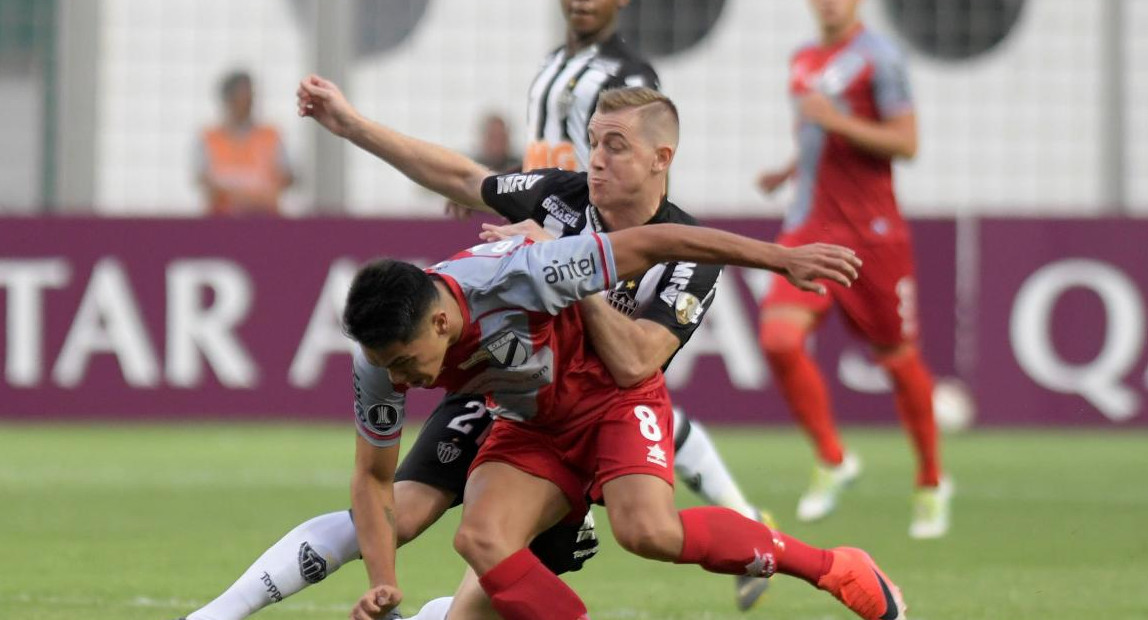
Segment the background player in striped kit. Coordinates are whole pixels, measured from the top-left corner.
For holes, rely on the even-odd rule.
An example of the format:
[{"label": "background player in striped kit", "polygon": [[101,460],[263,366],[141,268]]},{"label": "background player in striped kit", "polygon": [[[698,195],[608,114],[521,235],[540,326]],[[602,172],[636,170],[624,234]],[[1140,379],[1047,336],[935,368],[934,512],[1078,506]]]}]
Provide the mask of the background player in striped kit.
[{"label": "background player in striped kit", "polygon": [[523,163],[524,170],[543,168],[560,168],[566,170],[587,170],[589,149],[587,126],[601,92],[607,89],[628,86],[642,86],[659,89],[659,79],[653,67],[624,41],[617,32],[619,11],[628,4],[628,0],[561,0],[560,4],[566,24],[566,41],[547,56],[529,88],[526,132],[530,137]]},{"label": "background player in striped kit", "polygon": [[812,297],[777,280],[764,300],[761,318],[761,344],[790,408],[816,446],[818,459],[811,486],[798,503],[797,518],[808,522],[832,513],[843,488],[860,474],[860,458],[844,449],[835,428],[824,378],[805,349],[805,339],[836,300],[852,327],[868,342],[892,381],[898,413],[917,453],[918,465],[910,533],[913,538],[937,538],[948,532],[951,484],[941,471],[932,400],[932,377],[919,352],[916,289],[909,229],[898,210],[892,178],[892,159],[914,157],[917,147],[916,120],[902,53],[888,40],[865,28],[856,17],[859,0],[811,0],[810,4],[820,27],[820,40],[801,47],[791,59],[790,88],[799,116],[797,128],[798,154],[793,164],[758,179],[763,191],[771,191],[792,177],[797,183],[796,199],[787,215],[780,244],[802,244],[813,238],[854,246],[866,262],[866,275],[851,288],[830,286],[831,297]]}]

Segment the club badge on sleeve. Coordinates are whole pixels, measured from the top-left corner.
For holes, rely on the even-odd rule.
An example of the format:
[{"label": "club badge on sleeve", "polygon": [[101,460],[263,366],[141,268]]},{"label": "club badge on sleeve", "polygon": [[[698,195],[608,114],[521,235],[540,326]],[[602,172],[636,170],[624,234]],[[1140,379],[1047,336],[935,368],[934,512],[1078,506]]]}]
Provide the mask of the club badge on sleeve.
[{"label": "club badge on sleeve", "polygon": [[686,291],[682,291],[677,295],[674,306],[676,318],[679,324],[685,325],[697,322],[701,315],[703,308],[701,301],[694,295]]}]

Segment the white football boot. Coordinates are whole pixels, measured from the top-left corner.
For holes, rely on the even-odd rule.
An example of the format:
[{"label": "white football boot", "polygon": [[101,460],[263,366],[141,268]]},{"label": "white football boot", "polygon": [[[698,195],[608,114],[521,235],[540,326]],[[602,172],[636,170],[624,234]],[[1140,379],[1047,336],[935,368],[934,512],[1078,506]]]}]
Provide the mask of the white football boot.
[{"label": "white football boot", "polygon": [[816,521],[829,515],[836,507],[839,495],[844,489],[860,476],[862,468],[859,458],[852,453],[846,452],[841,463],[836,466],[829,466],[819,463],[814,467],[811,485],[804,495],[800,498],[797,509],[797,519],[803,522]]},{"label": "white football boot", "polygon": [[950,525],[951,502],[954,491],[954,486],[950,478],[943,476],[937,487],[921,487],[914,494],[912,500],[912,518],[909,530],[910,537],[916,539],[933,539],[945,536],[949,529]]}]

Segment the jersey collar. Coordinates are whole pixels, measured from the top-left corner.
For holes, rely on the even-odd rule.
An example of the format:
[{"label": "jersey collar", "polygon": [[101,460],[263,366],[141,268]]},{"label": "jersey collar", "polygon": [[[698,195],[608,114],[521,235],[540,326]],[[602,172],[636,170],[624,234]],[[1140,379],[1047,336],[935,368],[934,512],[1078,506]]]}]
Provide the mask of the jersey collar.
[{"label": "jersey collar", "polygon": [[605,51],[612,51],[622,49],[625,44],[616,30],[611,36],[604,40],[584,48],[573,54],[569,53],[565,45],[563,45],[557,50],[561,58],[568,60],[585,55],[592,57],[596,57]]},{"label": "jersey collar", "polygon": [[673,205],[669,201],[667,196],[663,196],[661,201],[657,210],[645,224],[664,223],[670,221],[669,212]]},{"label": "jersey collar", "polygon": [[[667,196],[663,196],[658,208],[655,212],[643,225],[649,224],[664,223],[673,221],[669,214],[674,205],[669,201]],[[590,204],[587,209],[588,218],[590,222],[591,228],[594,232],[610,232],[599,212],[598,208],[594,205]]]},{"label": "jersey collar", "polygon": [[831,45],[821,45],[822,49],[829,52],[835,52],[840,50],[852,43],[856,38],[865,28],[864,24],[859,20],[848,32],[844,38],[836,43]]}]

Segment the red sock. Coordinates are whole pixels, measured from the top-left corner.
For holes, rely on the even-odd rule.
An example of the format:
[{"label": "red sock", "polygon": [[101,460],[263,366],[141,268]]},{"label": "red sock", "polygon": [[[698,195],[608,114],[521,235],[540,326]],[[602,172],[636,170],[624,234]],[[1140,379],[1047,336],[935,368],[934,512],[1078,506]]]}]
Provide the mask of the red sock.
[{"label": "red sock", "polygon": [[698,564],[708,571],[722,574],[768,576],[774,572],[777,567],[774,549],[774,533],[762,523],[747,518],[728,508],[713,506],[706,506],[681,510],[679,514],[683,527],[684,545],[679,557],[675,562],[681,564]]},{"label": "red sock", "polygon": [[782,533],[775,531],[775,537],[779,543],[779,572],[801,578],[816,587],[821,577],[830,571],[832,561],[832,553],[828,550],[813,547],[799,540]]},{"label": "red sock", "polygon": [[710,572],[739,575],[767,576],[775,571],[802,578],[814,585],[830,568],[832,557],[829,551],[812,547],[798,540],[771,529],[759,522],[746,518],[735,511],[720,507],[707,506],[679,511],[683,527],[685,540],[681,554],[675,562],[698,564]]},{"label": "red sock", "polygon": [[932,400],[933,379],[916,348],[907,352],[880,360],[893,381],[897,408],[903,425],[910,437],[918,458],[918,472],[916,482],[918,486],[935,486],[939,484],[940,473],[938,440]]},{"label": "red sock", "polygon": [[839,465],[843,458],[843,451],[833,420],[828,392],[822,374],[805,348],[805,331],[791,322],[778,320],[763,323],[760,333],[760,343],[783,396],[797,420],[815,444],[820,460],[828,465]]},{"label": "red sock", "polygon": [[536,620],[542,618],[561,620],[588,620],[587,609],[577,594],[552,572],[545,568],[537,558],[527,549],[522,549],[504,560],[479,578],[480,583],[491,599],[494,608],[506,620]]}]

